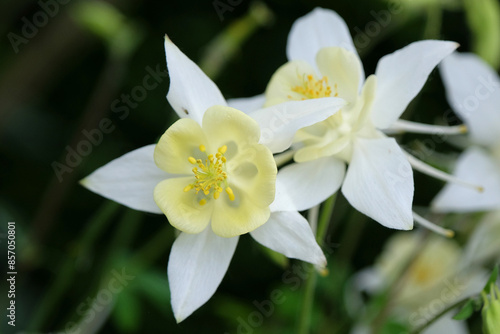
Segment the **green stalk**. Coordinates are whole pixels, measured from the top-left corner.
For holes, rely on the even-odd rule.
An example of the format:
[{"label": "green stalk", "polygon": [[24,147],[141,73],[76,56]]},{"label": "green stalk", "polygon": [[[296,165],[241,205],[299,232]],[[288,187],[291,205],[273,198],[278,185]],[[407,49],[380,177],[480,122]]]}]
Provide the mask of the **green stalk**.
[{"label": "green stalk", "polygon": [[[309,333],[312,310],[314,303],[314,296],[317,279],[317,275],[316,268],[311,264],[307,264],[307,271],[309,274],[306,280],[301,311],[299,317],[298,334],[305,334]],[[309,219],[317,219],[318,221],[310,222],[311,225],[317,225],[316,238],[317,242],[321,246],[325,237],[332,215],[336,198],[336,194],[334,194],[324,202],[319,217],[310,214]]]},{"label": "green stalk", "polygon": [[308,269],[309,274],[306,280],[301,312],[299,317],[299,321],[298,334],[308,334],[311,320],[311,317],[314,300],[315,285],[317,280],[316,272],[312,264],[307,264],[309,268]]},{"label": "green stalk", "polygon": [[425,324],[412,331],[411,334],[417,334],[421,333],[440,318],[444,315],[448,313],[450,311],[456,308],[459,308],[466,304],[471,298],[475,298],[469,296],[453,304],[446,308],[435,316]]},{"label": "green stalk", "polygon": [[336,199],[336,193],[326,200],[323,204],[318,223],[318,229],[316,235],[316,239],[319,245],[322,246],[327,231],[331,220]]},{"label": "green stalk", "polygon": [[442,15],[441,8],[437,5],[430,5],[426,8],[427,16],[427,21],[425,27],[424,34],[424,39],[439,39],[441,30],[442,20]]}]

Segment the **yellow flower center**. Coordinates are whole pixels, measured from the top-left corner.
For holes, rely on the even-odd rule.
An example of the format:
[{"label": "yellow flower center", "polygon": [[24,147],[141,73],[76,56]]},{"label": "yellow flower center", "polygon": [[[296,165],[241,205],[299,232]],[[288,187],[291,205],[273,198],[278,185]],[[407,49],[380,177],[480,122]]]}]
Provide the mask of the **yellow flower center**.
[{"label": "yellow flower center", "polygon": [[[189,157],[188,160],[191,164],[196,165],[192,170],[196,179],[195,183],[187,185],[183,190],[187,192],[193,189],[195,190],[197,194],[201,191],[206,196],[213,192],[213,198],[218,199],[224,188],[230,200],[234,202],[235,196],[231,188],[227,184],[227,174],[225,170],[226,157],[223,155],[227,150],[227,146],[225,145],[218,149],[218,151],[215,155],[211,154],[207,156],[207,158],[204,163],[201,159],[196,159],[193,157]],[[199,205],[204,205],[208,202],[205,197],[199,201]],[[205,152],[206,150],[205,145],[200,145],[199,148],[201,152]]]},{"label": "yellow flower center", "polygon": [[[306,96],[301,100],[321,98],[326,97],[331,97],[332,95],[332,89],[328,83],[328,78],[325,76],[319,80],[315,79],[313,75],[307,75],[306,78],[302,77],[303,84],[300,86],[291,87],[293,88],[291,90],[304,96]],[[339,95],[336,92],[333,96],[336,97]],[[336,91],[336,84],[334,87]]]}]

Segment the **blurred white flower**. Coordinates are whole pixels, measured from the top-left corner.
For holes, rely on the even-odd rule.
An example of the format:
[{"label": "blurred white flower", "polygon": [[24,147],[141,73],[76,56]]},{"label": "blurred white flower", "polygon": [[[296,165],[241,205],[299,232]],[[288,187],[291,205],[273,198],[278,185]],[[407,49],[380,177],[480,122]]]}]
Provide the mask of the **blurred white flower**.
[{"label": "blurred white flower", "polygon": [[[342,18],[332,10],[317,8],[295,22],[288,37],[287,52],[289,61],[274,74],[266,90],[265,97],[260,96],[229,102],[246,110],[252,110],[265,100],[265,106],[278,105],[287,101],[317,99],[335,96],[345,99],[348,103],[342,110],[324,121],[300,130],[295,137],[295,163],[284,168],[278,174],[278,181],[288,189],[288,194],[298,210],[304,210],[319,204],[342,187],[342,192],[353,207],[387,227],[405,230],[412,229],[414,218],[412,207],[414,187],[412,166],[417,170],[445,180],[451,180],[449,176],[439,172],[403,151],[394,139],[387,136],[384,131],[406,131],[424,133],[462,133],[465,127],[446,128],[414,123],[398,119],[409,104],[422,88],[430,73],[439,62],[457,48],[458,44],[453,42],[429,40],[416,42],[382,58],[378,63],[375,74],[365,79],[363,68],[346,25]],[[300,182],[307,175],[308,183]]]},{"label": "blurred white flower", "polygon": [[482,217],[480,221],[476,226],[466,245],[464,259],[464,263],[472,265],[486,265],[490,262],[496,262],[500,261],[500,243],[497,241],[500,240],[500,211],[496,210],[488,213]]},{"label": "blurred white flower", "polygon": [[87,188],[103,196],[135,209],[155,213],[164,213],[172,225],[182,231],[174,243],[169,258],[168,273],[172,305],[176,320],[180,322],[202,305],[212,296],[222,280],[233,255],[240,235],[248,232],[260,243],[289,257],[300,259],[323,267],[326,260],[306,220],[296,212],[280,212],[271,206],[286,199],[286,194],[275,185],[277,168],[271,153],[283,151],[291,145],[294,134],[300,128],[323,120],[335,113],[345,102],[338,98],[290,103],[255,111],[249,115],[228,106],[216,85],[166,37],[165,46],[170,83],[167,99],[181,118],[166,131],[157,145],[150,145],[131,152],[101,167],[81,182]]},{"label": "blurred white flower", "polygon": [[[397,233],[389,239],[383,251],[372,268],[365,269],[356,276],[356,285],[358,289],[367,291],[373,294],[383,292],[399,280],[399,285],[395,286],[391,298],[393,305],[393,314],[411,327],[418,327],[426,323],[449,306],[458,301],[481,290],[487,278],[486,272],[477,266],[464,267],[463,252],[454,240],[431,234],[428,240],[424,241],[419,234]],[[424,333],[468,333],[465,324],[451,319],[455,313],[451,312],[429,327]]]},{"label": "blurred white flower", "polygon": [[458,160],[454,172],[455,176],[465,181],[483,186],[485,190],[480,193],[469,188],[454,184],[447,184],[434,200],[431,207],[437,212],[467,212],[500,209],[500,77],[490,66],[476,55],[468,53],[453,53],[441,63],[440,70],[447,95],[448,102],[456,113],[462,118],[470,130],[470,140],[473,145],[465,150]]}]

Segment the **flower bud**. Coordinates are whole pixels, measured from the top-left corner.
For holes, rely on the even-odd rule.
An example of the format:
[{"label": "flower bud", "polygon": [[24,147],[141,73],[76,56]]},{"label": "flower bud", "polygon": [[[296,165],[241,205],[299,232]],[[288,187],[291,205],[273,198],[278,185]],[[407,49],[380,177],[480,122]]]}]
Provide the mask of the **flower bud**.
[{"label": "flower bud", "polygon": [[483,333],[487,334],[491,334],[500,333],[500,291],[498,287],[492,283],[490,289],[490,296],[491,300],[489,300],[486,294],[482,291],[482,295],[484,302],[484,306],[482,311],[483,325]]}]

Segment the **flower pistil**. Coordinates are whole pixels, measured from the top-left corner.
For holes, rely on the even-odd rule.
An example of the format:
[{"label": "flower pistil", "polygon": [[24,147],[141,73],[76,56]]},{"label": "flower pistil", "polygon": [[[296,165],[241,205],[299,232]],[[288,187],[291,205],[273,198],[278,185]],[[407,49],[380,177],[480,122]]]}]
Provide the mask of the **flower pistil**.
[{"label": "flower pistil", "polygon": [[[194,183],[187,185],[184,189],[184,193],[194,189],[197,195],[201,191],[207,196],[212,192],[214,200],[218,199],[224,188],[231,202],[235,200],[235,196],[231,188],[227,184],[226,178],[228,177],[225,164],[227,160],[224,154],[227,150],[227,146],[223,144],[217,151],[216,155],[210,154],[208,155],[204,162],[200,159],[196,159],[191,156],[187,159],[191,164],[196,165],[192,170],[195,176],[196,180]],[[199,145],[200,152],[205,152],[207,148],[203,145]],[[208,202],[204,198],[199,201],[199,205],[204,205]]]}]

